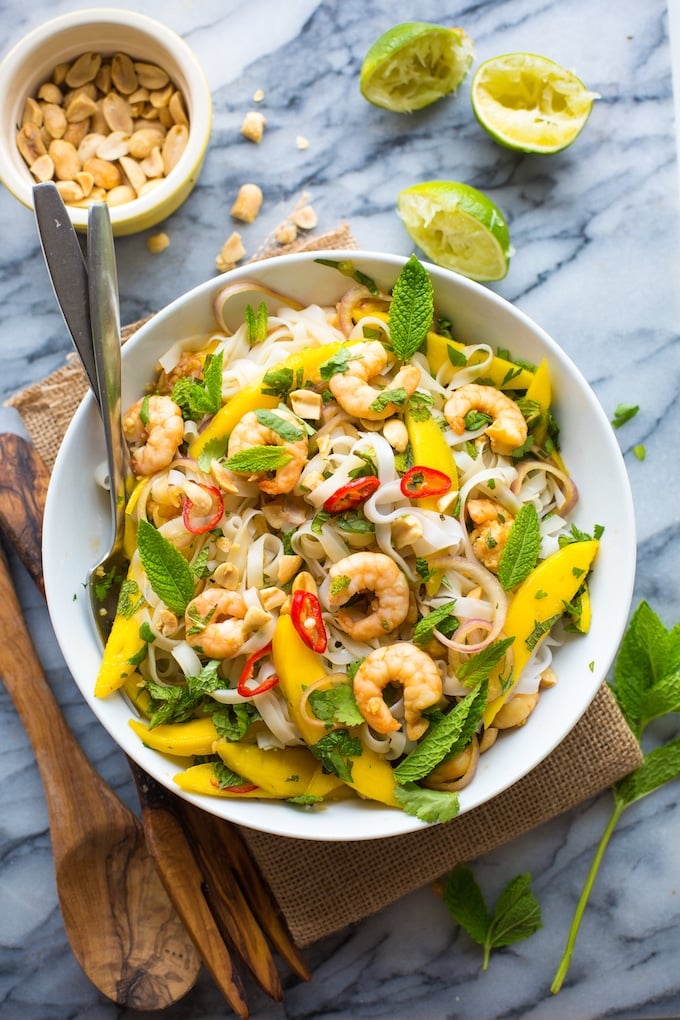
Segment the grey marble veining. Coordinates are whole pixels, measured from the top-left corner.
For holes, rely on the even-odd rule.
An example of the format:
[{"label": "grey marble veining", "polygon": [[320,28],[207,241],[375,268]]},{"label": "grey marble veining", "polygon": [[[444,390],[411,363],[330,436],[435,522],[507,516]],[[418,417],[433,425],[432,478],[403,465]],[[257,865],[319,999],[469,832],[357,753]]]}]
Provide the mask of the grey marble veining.
[{"label": "grey marble veining", "polygon": [[[605,2],[413,0],[408,9],[382,0],[250,0],[130,0],[128,6],[162,20],[185,37],[206,69],[214,101],[214,127],[206,162],[195,193],[164,226],[172,245],[161,255],[149,255],[145,234],[116,241],[123,319],[134,322],[215,273],[214,258],[233,227],[228,211],[240,183],[259,182],[266,199],[255,224],[239,228],[250,255],[306,190],[326,230],[345,220],[363,247],[408,254],[412,246],[395,212],[396,193],[404,186],[430,178],[461,180],[487,191],[507,214],[516,251],[508,277],[494,288],[540,322],[566,350],[591,382],[608,416],[618,403],[640,404],[640,414],[618,432],[634,491],[639,542],[636,600],[646,597],[668,625],[680,620],[680,477],[676,457],[680,422],[678,187],[668,14],[665,0]],[[677,783],[627,811],[609,848],[582,927],[568,980],[557,998],[548,993],[575,903],[611,805],[606,793],[475,862],[474,871],[490,901],[516,873],[529,869],[543,910],[544,929],[531,939],[494,955],[487,973],[480,971],[481,956],[429,888],[411,894],[371,918],[308,949],[313,983],[300,984],[284,971],[285,1001],[275,1006],[249,984],[248,993],[255,1020],[391,1017],[395,1020],[595,1020],[604,1016],[629,1019],[680,1016],[680,850],[680,814]],[[407,17],[462,25],[475,41],[477,60],[512,50],[538,51],[574,68],[601,97],[583,134],[569,150],[549,159],[524,157],[498,148],[478,127],[471,112],[467,82],[456,97],[407,118],[369,107],[357,91],[358,72],[367,47],[388,26]],[[37,768],[11,703],[0,686],[0,1017],[4,1020],[134,1020],[142,1014],[120,1009],[98,996],[73,959],[63,931],[53,878],[47,818]],[[47,279],[31,214],[2,189],[0,196],[0,398],[5,398],[60,365],[70,345]],[[44,609],[18,564],[12,564],[33,637],[67,720],[102,774],[131,806],[136,799],[123,758],[89,712],[65,670]],[[0,53],[41,21],[79,6],[66,0],[28,4],[0,0]],[[205,974],[184,1001],[162,1014],[172,1020],[215,1020],[230,1013]],[[261,87],[267,127],[261,147],[240,137],[241,119]],[[16,415],[0,407],[0,428],[17,427]],[[658,739],[673,733],[673,721],[656,729]],[[646,446],[644,463],[631,454],[636,443]],[[298,134],[310,141],[304,151],[295,146]]]}]

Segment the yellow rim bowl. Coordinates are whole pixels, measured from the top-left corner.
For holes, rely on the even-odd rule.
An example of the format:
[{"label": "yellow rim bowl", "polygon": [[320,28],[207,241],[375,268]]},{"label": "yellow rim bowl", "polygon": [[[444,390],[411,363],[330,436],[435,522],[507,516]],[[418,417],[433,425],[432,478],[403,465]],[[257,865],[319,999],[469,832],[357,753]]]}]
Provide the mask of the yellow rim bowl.
[{"label": "yellow rim bowl", "polygon": [[[16,136],[26,98],[35,94],[59,63],[71,61],[81,54],[90,51],[107,55],[122,51],[135,59],[157,64],[165,70],[184,97],[189,121],[189,140],[184,152],[168,176],[147,195],[110,208],[113,233],[118,236],[134,233],[154,226],[177,210],[191,192],[199,176],[210,137],[212,114],[212,100],[206,77],[193,52],[180,36],[154,19],[126,10],[104,8],[76,11],[42,24],[19,41],[0,63],[0,178],[5,186],[22,204],[32,209],[34,180],[16,145]],[[71,221],[77,230],[86,231],[88,209],[67,207]]]}]

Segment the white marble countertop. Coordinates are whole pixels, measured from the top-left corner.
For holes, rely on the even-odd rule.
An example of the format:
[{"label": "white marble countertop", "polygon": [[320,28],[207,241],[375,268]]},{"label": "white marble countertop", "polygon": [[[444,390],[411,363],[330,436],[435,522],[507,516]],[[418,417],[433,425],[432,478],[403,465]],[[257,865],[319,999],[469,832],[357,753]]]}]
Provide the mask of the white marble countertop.
[{"label": "white marble countertop", "polygon": [[[516,251],[507,279],[494,287],[545,327],[587,375],[609,417],[618,403],[640,404],[639,415],[618,432],[634,490],[639,546],[635,601],[645,597],[668,625],[680,621],[677,440],[680,430],[678,191],[668,13],[665,0],[620,0],[618,4],[524,0],[492,0],[479,4],[422,0],[399,10],[387,0],[292,0],[287,4],[266,0],[130,0],[127,6],[156,17],[186,37],[206,69],[214,100],[214,129],[202,177],[187,203],[164,225],[172,244],[162,255],[150,255],[144,234],[117,240],[123,320],[135,321],[215,273],[214,258],[234,226],[228,213],[237,189],[248,178],[260,184],[266,197],[260,218],[240,231],[250,253],[307,190],[324,229],[346,220],[362,247],[408,254],[412,246],[394,210],[397,192],[410,183],[436,177],[465,181],[487,191],[507,214]],[[680,850],[678,786],[672,784],[627,812],[608,849],[582,928],[567,982],[558,997],[548,992],[579,891],[611,807],[606,793],[474,863],[475,874],[491,900],[512,876],[529,869],[542,907],[544,928],[530,940],[496,953],[483,974],[480,951],[454,924],[439,899],[427,888],[308,950],[314,981],[302,985],[283,969],[285,1000],[277,1006],[247,986],[255,1020],[359,1017],[566,1020],[680,1017]],[[358,93],[358,72],[367,47],[384,29],[407,16],[463,26],[475,41],[478,60],[510,50],[538,51],[572,67],[601,97],[583,134],[569,150],[552,158],[521,157],[496,147],[474,122],[466,91],[411,118],[392,115],[369,106]],[[0,686],[0,1016],[5,1020],[109,1020],[141,1016],[101,998],[80,971],[66,942],[55,892],[45,804],[34,758],[9,698]],[[0,396],[2,400],[60,365],[71,345],[49,288],[32,216],[2,188],[0,195]],[[15,560],[15,574],[33,637],[69,723],[102,774],[131,806],[137,803],[124,759],[94,719],[67,675],[43,606]],[[65,0],[28,4],[4,0],[0,22],[0,53],[41,21],[80,6]],[[183,1001],[162,1015],[185,1020],[215,1020],[230,1013],[206,974]],[[240,123],[260,87],[268,127],[260,148],[241,138]],[[13,410],[1,408],[0,429],[17,427]],[[643,463],[631,454],[636,443],[647,447]],[[310,141],[304,151],[295,145],[298,134]]]}]

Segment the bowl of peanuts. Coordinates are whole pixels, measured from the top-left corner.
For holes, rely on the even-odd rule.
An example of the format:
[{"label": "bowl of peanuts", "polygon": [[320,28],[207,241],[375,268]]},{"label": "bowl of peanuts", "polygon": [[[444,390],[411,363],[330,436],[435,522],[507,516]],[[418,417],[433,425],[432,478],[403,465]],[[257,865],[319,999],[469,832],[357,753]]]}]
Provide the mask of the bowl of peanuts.
[{"label": "bowl of peanuts", "polygon": [[31,209],[33,185],[54,179],[75,229],[86,230],[88,205],[95,200],[109,204],[114,234],[130,234],[152,227],[173,213],[189,195],[198,178],[210,136],[212,106],[209,88],[200,64],[183,39],[161,23],[132,11],[108,8],[76,11],[39,25],[13,47],[0,64],[0,177],[10,193]]}]

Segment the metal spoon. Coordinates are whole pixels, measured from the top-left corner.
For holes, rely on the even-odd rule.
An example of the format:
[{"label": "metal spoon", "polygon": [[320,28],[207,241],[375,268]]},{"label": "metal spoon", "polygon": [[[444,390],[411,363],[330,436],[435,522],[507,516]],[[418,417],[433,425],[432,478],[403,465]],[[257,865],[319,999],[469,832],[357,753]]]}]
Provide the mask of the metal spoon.
[{"label": "metal spoon", "polygon": [[122,430],[121,391],[121,344],[117,276],[114,244],[108,208],[105,203],[93,203],[88,212],[87,252],[89,305],[96,376],[107,453],[113,532],[110,549],[92,569],[88,578],[88,587],[93,615],[101,632],[105,633],[115,614],[115,605],[106,605],[107,593],[114,599],[120,585],[108,583],[114,578],[123,580],[127,564],[123,546],[127,479],[132,477]]}]

